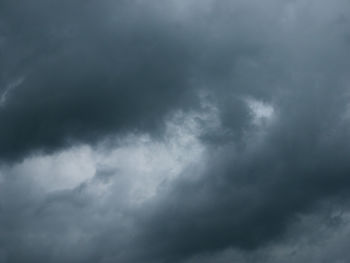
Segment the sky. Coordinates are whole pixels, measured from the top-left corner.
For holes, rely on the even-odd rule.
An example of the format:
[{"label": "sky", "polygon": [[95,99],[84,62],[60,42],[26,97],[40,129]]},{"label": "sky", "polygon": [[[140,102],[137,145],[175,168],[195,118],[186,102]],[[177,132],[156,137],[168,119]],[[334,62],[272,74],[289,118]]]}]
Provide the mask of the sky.
[{"label": "sky", "polygon": [[350,2],[345,0],[71,0],[0,0],[0,263],[59,263],[256,263],[295,263],[350,262],[350,214]]}]

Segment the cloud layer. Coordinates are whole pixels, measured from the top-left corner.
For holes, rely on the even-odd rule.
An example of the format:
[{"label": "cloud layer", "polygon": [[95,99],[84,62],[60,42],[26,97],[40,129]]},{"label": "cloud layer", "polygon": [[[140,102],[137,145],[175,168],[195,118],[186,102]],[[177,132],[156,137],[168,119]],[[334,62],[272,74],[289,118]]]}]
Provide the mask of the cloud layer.
[{"label": "cloud layer", "polygon": [[299,262],[348,261],[349,256],[344,246],[348,229],[348,193],[350,186],[348,157],[350,153],[349,134],[350,4],[346,1],[307,0],[283,1],[272,0],[178,1],[47,1],[37,0],[33,2],[4,0],[0,5],[0,230],[0,262],[206,262]]}]

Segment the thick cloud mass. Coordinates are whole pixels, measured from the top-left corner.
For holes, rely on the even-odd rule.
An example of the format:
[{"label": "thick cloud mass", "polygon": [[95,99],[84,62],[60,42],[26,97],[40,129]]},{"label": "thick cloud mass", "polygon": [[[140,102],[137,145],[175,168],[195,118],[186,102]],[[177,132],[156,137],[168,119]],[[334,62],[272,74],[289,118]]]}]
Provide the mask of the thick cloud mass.
[{"label": "thick cloud mass", "polygon": [[[191,98],[189,86],[191,68],[193,61],[193,49],[185,38],[185,29],[176,27],[161,18],[152,18],[150,14],[138,14],[140,6],[131,7],[125,3],[89,3],[82,0],[80,4],[72,3],[49,3],[45,1],[34,8],[31,4],[23,3],[19,6],[9,3],[10,19],[4,18],[3,26],[8,30],[3,37],[3,52],[5,56],[2,75],[4,100],[1,112],[1,158],[6,159],[22,157],[26,154],[38,150],[50,151],[74,142],[95,141],[104,136],[127,129],[137,130],[154,129],[159,126],[166,113],[179,106],[188,107],[188,103],[195,103]],[[114,9],[115,13],[108,11],[107,7]],[[19,22],[13,17],[20,16]]]},{"label": "thick cloud mass", "polygon": [[350,261],[350,256],[344,246],[347,241],[350,185],[350,132],[349,90],[350,80],[350,5],[348,1],[304,0],[287,1],[267,0],[114,1],[110,0],[94,1],[5,1],[0,2],[0,231],[0,262],[185,262],[309,262]]}]

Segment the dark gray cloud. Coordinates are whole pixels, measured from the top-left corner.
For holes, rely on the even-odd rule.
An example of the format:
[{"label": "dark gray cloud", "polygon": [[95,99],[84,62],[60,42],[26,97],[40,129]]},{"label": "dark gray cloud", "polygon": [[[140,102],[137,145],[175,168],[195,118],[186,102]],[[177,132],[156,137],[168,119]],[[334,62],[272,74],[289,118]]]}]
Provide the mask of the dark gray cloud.
[{"label": "dark gray cloud", "polygon": [[[15,5],[9,2],[8,18],[4,17],[3,26],[8,32],[4,31],[2,51],[5,55],[3,62],[3,91],[7,96],[1,111],[1,159],[9,159],[22,157],[28,152],[41,150],[50,151],[75,142],[94,141],[109,134],[128,130],[149,130],[161,125],[162,119],[170,111],[179,106],[186,108],[189,103],[195,104],[189,86],[194,49],[186,38],[186,29],[148,14],[139,14],[141,6],[129,7],[133,4],[106,2],[98,3],[94,2],[76,1],[79,3],[54,3],[39,2],[35,6],[24,3]],[[107,6],[115,11],[108,11]]]},{"label": "dark gray cloud", "polygon": [[[345,32],[336,24],[327,24],[322,28],[310,21],[307,28],[297,28],[308,32],[295,32],[293,43],[290,47],[284,42],[274,45],[275,51],[280,55],[273,56],[278,62],[284,72],[271,78],[278,85],[285,85],[273,95],[271,102],[276,109],[276,119],[267,129],[261,140],[255,141],[257,131],[246,126],[244,132],[244,137],[240,142],[224,137],[225,146],[218,151],[216,147],[210,148],[210,156],[206,163],[210,164],[200,179],[192,181],[190,172],[170,187],[158,201],[146,207],[141,215],[148,215],[140,220],[145,223],[145,232],[141,243],[149,243],[152,239],[152,247],[158,240],[158,247],[153,251],[160,254],[160,258],[169,256],[169,260],[174,260],[200,252],[216,251],[225,248],[234,247],[246,250],[254,250],[282,238],[286,230],[299,214],[308,212],[323,200],[334,196],[346,195],[349,188],[348,166],[347,157],[349,153],[348,135],[349,127],[347,117],[349,80],[347,76],[349,69],[347,50],[350,45],[344,40]],[[326,31],[332,28],[338,30],[327,35]],[[314,11],[310,10],[309,16],[314,15]],[[224,125],[224,129],[229,129],[230,125]],[[299,48],[294,53],[295,45]]]},{"label": "dark gray cloud", "polygon": [[[34,4],[23,1],[3,1],[0,5],[0,78],[1,88],[0,111],[0,158],[3,164],[0,173],[0,261],[7,262],[216,262],[276,262],[281,260],[279,250],[302,246],[304,237],[312,237],[313,248],[303,250],[289,262],[305,262],[312,257],[323,258],[322,246],[336,259],[348,259],[347,251],[342,248],[346,239],[342,234],[321,236],[313,228],[313,222],[299,222],[300,218],[312,217],[318,227],[329,226],[327,233],[340,228],[348,229],[347,223],[334,226],[319,220],[326,211],[325,204],[339,205],[348,212],[349,170],[349,75],[350,65],[349,18],[350,5],[345,1],[253,1],[136,1],[107,1],[38,1]],[[54,166],[51,176],[47,165],[63,150],[84,144],[93,145],[94,157],[83,159],[82,163],[94,163],[84,172],[70,168],[68,158]],[[112,161],[105,161],[112,150],[102,140],[113,137],[123,141],[130,133],[138,139],[128,143],[135,148],[118,145],[120,152]],[[149,192],[153,191],[147,183],[146,176],[155,185],[154,193],[138,203],[134,197],[143,187]],[[72,173],[65,180],[71,184],[64,187],[48,178],[59,178],[61,165],[63,173]],[[177,125],[169,127],[178,113]]]}]

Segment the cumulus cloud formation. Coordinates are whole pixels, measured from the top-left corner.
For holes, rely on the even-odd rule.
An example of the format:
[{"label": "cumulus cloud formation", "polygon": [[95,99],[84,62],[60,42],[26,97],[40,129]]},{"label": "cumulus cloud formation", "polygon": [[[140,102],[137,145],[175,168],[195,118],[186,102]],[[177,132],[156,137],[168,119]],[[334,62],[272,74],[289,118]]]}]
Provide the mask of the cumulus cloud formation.
[{"label": "cumulus cloud formation", "polygon": [[208,262],[347,262],[350,256],[346,250],[349,212],[350,98],[349,94],[350,80],[350,3],[345,0],[265,0],[145,1],[137,0],[11,1],[3,0],[0,6],[0,262],[124,262],[185,263]]}]

